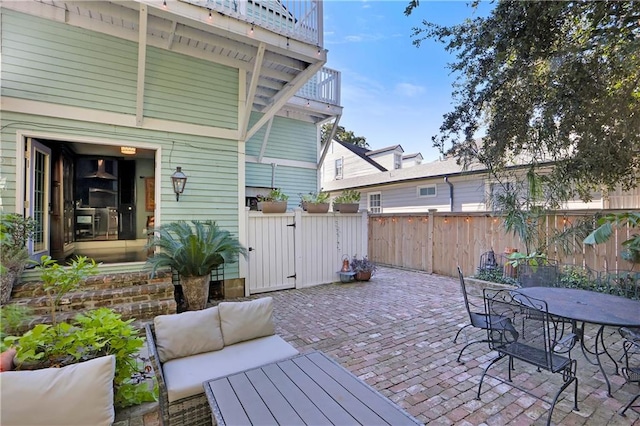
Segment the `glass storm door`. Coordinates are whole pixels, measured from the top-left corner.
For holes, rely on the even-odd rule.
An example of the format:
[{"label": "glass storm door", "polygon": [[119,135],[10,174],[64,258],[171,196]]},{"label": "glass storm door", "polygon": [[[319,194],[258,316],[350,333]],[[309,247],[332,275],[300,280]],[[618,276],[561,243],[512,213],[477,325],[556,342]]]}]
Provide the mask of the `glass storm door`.
[{"label": "glass storm door", "polygon": [[32,217],[36,223],[35,231],[33,238],[29,241],[28,246],[30,257],[34,260],[39,261],[41,256],[50,254],[50,183],[51,150],[32,138],[28,138],[27,142],[26,177],[25,212],[28,217]]}]

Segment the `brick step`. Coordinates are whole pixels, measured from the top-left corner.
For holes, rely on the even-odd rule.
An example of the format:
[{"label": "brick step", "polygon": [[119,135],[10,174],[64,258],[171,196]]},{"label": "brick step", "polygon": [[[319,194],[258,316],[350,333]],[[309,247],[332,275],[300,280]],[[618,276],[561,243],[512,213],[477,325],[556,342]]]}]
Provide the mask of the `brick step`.
[{"label": "brick step", "polygon": [[[79,287],[78,291],[85,291],[115,289],[119,288],[143,285],[162,282],[171,282],[171,274],[167,272],[159,272],[154,278],[150,278],[150,273],[146,272],[137,272],[133,273],[102,274],[90,277]],[[18,284],[12,289],[12,299],[30,298],[34,298],[46,295],[41,281],[31,281]]]},{"label": "brick step", "polygon": [[[113,307],[121,303],[136,302],[144,302],[154,300],[173,299],[174,285],[169,281],[146,284],[137,284],[133,286],[90,290],[85,290],[66,294],[62,299],[58,310],[62,312],[73,311],[77,311],[85,309],[93,309],[101,307]],[[45,315],[50,312],[48,296],[38,296],[34,297],[12,298],[9,303],[29,307],[35,315]]]},{"label": "brick step", "polygon": [[[145,323],[152,321],[154,317],[158,315],[171,314],[176,312],[176,304],[172,297],[171,299],[155,300],[125,303],[109,306],[112,310],[120,314],[123,320],[134,319],[133,326],[141,330]],[[37,324],[51,323],[51,317],[48,313],[43,315],[34,315],[29,322],[19,331],[23,332],[34,327]],[[56,315],[58,322],[68,321],[80,313],[85,313],[93,309],[81,309],[73,311],[59,312]]]}]

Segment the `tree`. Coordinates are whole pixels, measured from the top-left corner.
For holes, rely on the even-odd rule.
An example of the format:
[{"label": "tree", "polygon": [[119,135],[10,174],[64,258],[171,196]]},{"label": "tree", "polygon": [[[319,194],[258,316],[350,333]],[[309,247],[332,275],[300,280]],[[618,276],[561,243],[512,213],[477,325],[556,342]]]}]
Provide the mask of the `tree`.
[{"label": "tree", "polygon": [[[588,201],[593,190],[610,190],[621,184],[624,189],[630,189],[640,184],[640,1],[525,1],[499,1],[487,17],[477,17],[449,27],[426,21],[413,31],[413,43],[418,46],[426,39],[433,39],[444,44],[447,51],[457,55],[449,67],[457,76],[453,91],[454,109],[445,115],[439,135],[433,137],[434,145],[466,164],[477,161],[487,166],[491,173],[498,174],[518,158],[520,163],[529,163],[551,193],[560,201],[576,195]],[[412,0],[404,12],[409,16],[419,5],[419,0]],[[555,164],[551,173],[539,173],[548,164]],[[476,10],[479,3],[475,0],[470,6]]]},{"label": "tree", "polygon": [[[334,139],[340,142],[345,143],[353,144],[360,147],[365,148],[369,148],[368,144],[365,137],[361,136],[355,136],[354,131],[348,131],[342,126],[338,126],[335,134]],[[333,127],[333,123],[325,123],[321,129],[321,135],[323,142],[327,138],[331,131]]]}]

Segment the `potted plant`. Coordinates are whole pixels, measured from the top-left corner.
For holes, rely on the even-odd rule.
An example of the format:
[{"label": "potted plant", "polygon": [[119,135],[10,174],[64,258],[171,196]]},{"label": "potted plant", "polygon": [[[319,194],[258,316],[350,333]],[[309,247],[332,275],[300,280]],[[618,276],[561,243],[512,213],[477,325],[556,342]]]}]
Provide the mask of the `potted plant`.
[{"label": "potted plant", "polygon": [[365,256],[359,259],[354,255],[350,262],[351,271],[355,272],[355,279],[359,281],[369,281],[376,271],[377,270],[377,266]]},{"label": "potted plant", "polygon": [[258,203],[258,209],[265,213],[285,213],[287,206],[287,201],[289,196],[285,194],[278,188],[273,188],[266,196],[262,195],[257,195]]},{"label": "potted plant", "polygon": [[246,250],[240,243],[229,231],[221,229],[214,221],[194,221],[190,224],[184,221],[168,223],[157,228],[151,241],[147,244],[146,248],[156,248],[161,249],[146,261],[152,269],[152,275],[158,268],[169,267],[178,272],[180,276],[180,282],[189,310],[205,309],[208,298],[211,271],[226,263],[234,263],[240,253],[246,257]]},{"label": "potted plant", "polygon": [[357,213],[359,208],[360,196],[360,192],[352,189],[344,190],[341,195],[335,198],[333,202],[334,211],[338,211],[342,213]]},{"label": "potted plant", "polygon": [[304,210],[310,213],[327,213],[329,209],[329,193],[320,191],[321,192],[310,192],[307,194],[301,195],[301,204]]},{"label": "potted plant", "polygon": [[32,238],[35,228],[35,221],[31,218],[16,214],[5,214],[0,219],[0,305],[8,302],[10,298],[13,287],[17,282],[23,271],[25,266],[29,263],[29,255],[26,246],[27,241]]}]

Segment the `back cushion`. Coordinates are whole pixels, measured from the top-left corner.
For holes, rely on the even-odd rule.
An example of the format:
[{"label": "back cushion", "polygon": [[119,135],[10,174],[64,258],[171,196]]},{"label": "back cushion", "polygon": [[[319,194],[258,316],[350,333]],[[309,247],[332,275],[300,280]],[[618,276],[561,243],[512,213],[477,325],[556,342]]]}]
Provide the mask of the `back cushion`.
[{"label": "back cushion", "polygon": [[154,318],[156,345],[160,361],[164,363],[169,360],[222,349],[224,345],[220,325],[220,319],[218,307],[195,311],[190,311],[178,314],[168,315],[161,315]]},{"label": "back cushion", "polygon": [[113,382],[115,371],[115,356],[111,355],[60,368],[51,368],[29,371],[7,371],[0,374],[0,389],[2,397],[0,401],[0,425],[7,426],[21,425],[28,426],[51,426],[62,425],[67,426],[110,425],[114,422],[115,416],[113,404]]},{"label": "back cushion", "polygon": [[221,302],[218,306],[219,309],[222,333],[225,345],[230,345],[235,343],[275,334],[275,329],[273,319],[273,306],[271,296],[259,299],[245,302]]}]

